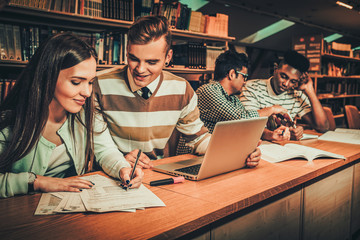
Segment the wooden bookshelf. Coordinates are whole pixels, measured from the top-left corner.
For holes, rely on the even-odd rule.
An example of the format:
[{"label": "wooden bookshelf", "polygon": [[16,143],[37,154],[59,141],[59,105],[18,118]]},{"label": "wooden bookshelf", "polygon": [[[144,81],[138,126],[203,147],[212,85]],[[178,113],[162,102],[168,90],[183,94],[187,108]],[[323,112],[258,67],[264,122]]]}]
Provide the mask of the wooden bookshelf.
[{"label": "wooden bookshelf", "polygon": [[318,99],[320,100],[327,99],[334,99],[349,98],[353,98],[360,97],[360,94],[348,94],[350,95],[344,94],[339,95],[327,96],[322,96],[320,95],[322,94],[318,95]]},{"label": "wooden bookshelf", "polygon": [[345,56],[332,54],[324,53],[323,52],[322,57],[327,58],[339,60],[344,60],[348,61],[359,62],[360,64],[360,58],[356,58]]},{"label": "wooden bookshelf", "polygon": [[206,40],[223,42],[227,42],[234,41],[235,39],[235,37],[223,36],[209,35],[205,33],[195,32],[184,30],[175,29],[171,29],[172,33],[173,36],[178,37],[182,37],[196,39]]},{"label": "wooden bookshelf", "polygon": [[96,32],[103,31],[106,29],[122,28],[127,29],[132,25],[133,21],[127,21],[115,19],[103,18],[97,17],[93,17],[71,13],[63,12],[52,11],[48,11],[41,9],[22,6],[8,5],[1,11],[0,18],[1,21],[10,21],[11,24],[24,24],[24,23],[32,25],[44,25],[53,27],[57,27],[68,28],[73,30],[88,31]]},{"label": "wooden bookshelf", "polygon": [[338,115],[334,115],[335,120],[336,119],[340,118],[344,118],[344,114],[336,114]]},{"label": "wooden bookshelf", "polygon": [[346,76],[332,76],[326,75],[314,74],[310,74],[309,73],[310,77],[320,79],[335,79],[333,80],[340,79],[360,79],[360,75]]}]

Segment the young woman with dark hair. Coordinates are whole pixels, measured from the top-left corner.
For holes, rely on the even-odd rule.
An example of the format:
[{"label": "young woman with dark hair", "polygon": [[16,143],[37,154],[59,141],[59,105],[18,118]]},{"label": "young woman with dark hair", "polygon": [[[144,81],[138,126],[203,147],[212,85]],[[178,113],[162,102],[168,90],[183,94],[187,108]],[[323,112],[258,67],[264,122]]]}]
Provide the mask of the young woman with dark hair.
[{"label": "young woman with dark hair", "polygon": [[113,177],[120,178],[127,187],[139,187],[143,176],[141,169],[136,169],[135,178],[130,181],[129,175],[131,168],[115,145],[98,110],[95,110],[92,88],[93,82],[96,78],[96,53],[88,44],[70,33],[62,33],[51,37],[39,47],[17,80],[15,86],[0,106],[0,197],[8,197],[18,194],[25,194],[32,190],[45,192],[56,191],[79,191],[83,188],[92,188],[91,182],[77,178],[64,178],[70,176],[79,175],[91,170],[94,159],[99,166],[108,174]]}]

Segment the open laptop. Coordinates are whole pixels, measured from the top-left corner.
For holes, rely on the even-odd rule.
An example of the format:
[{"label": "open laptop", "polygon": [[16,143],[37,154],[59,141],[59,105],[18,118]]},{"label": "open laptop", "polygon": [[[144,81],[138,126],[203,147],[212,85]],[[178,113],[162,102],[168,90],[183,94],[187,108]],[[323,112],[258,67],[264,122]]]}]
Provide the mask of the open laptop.
[{"label": "open laptop", "polygon": [[154,167],[153,170],[172,175],[179,176],[183,176],[187,179],[192,180],[200,180],[224,173],[245,167],[247,158],[255,149],[262,134],[268,119],[267,117],[260,117],[258,118],[218,122],[215,127],[206,152],[204,156],[172,163],[159,165]]}]

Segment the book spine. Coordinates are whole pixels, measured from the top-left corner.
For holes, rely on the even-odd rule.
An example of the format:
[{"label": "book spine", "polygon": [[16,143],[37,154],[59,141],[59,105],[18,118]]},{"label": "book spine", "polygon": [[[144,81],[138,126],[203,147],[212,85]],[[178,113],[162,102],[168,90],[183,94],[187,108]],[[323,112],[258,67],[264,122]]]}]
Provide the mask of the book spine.
[{"label": "book spine", "polygon": [[15,51],[15,60],[20,61],[22,60],[21,53],[21,42],[20,31],[20,27],[16,25],[13,25],[13,32]]},{"label": "book spine", "polygon": [[14,41],[13,26],[9,24],[5,24],[6,40],[7,43],[8,57],[9,60],[15,60],[15,46]]},{"label": "book spine", "polygon": [[2,60],[6,60],[8,59],[8,55],[7,38],[4,36],[6,36],[5,25],[1,23],[0,24],[0,59]]}]

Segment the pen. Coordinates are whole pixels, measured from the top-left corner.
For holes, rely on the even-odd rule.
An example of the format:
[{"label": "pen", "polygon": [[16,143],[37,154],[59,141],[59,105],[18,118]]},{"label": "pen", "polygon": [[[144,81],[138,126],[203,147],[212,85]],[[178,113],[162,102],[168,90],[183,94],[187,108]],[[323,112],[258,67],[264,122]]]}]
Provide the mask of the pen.
[{"label": "pen", "polygon": [[156,186],[169,184],[173,184],[180,183],[185,181],[184,177],[180,176],[179,176],[177,177],[176,177],[164,179],[153,181],[150,182],[150,186]]},{"label": "pen", "polygon": [[[132,169],[130,176],[130,182],[133,178],[136,167],[138,163],[139,158],[142,152],[143,151],[139,149],[136,159],[136,160]],[[126,192],[128,189],[128,187],[126,187]]]}]

